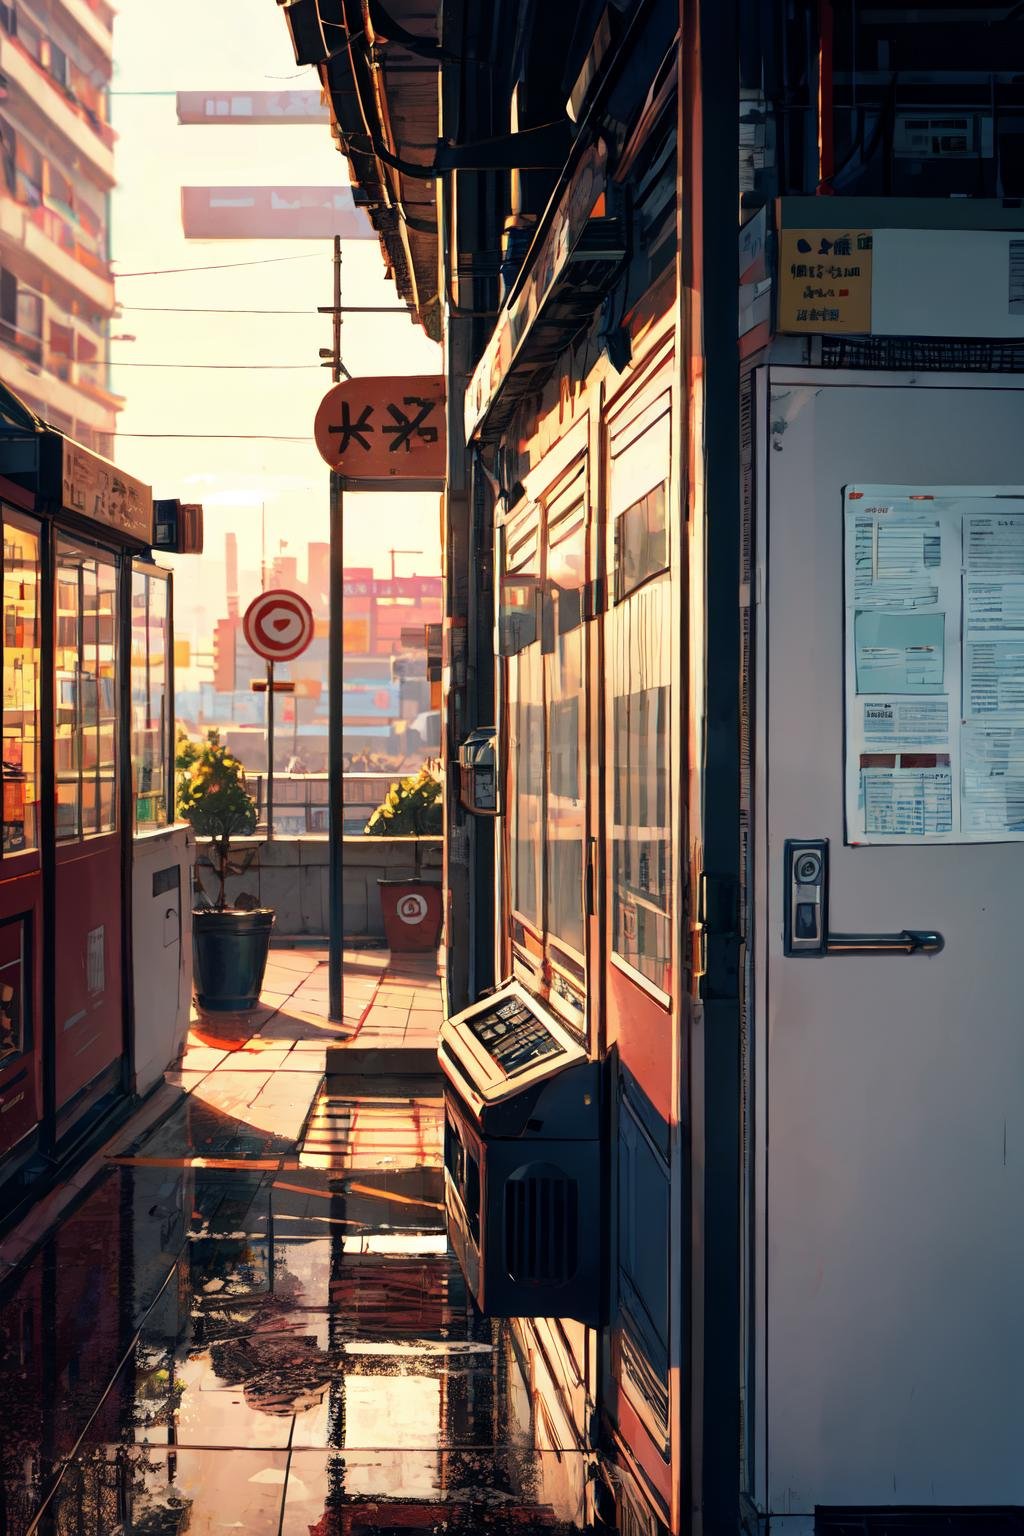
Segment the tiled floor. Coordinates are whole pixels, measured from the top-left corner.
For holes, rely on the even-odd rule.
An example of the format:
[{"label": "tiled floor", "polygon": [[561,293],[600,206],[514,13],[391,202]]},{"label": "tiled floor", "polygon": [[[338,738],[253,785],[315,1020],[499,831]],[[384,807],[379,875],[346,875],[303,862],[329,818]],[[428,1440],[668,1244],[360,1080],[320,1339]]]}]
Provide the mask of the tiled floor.
[{"label": "tiled floor", "polygon": [[346,1041],[395,1052],[435,1042],[442,1004],[433,959],[398,964],[382,952],[346,956],[345,1022],[328,1025],[324,957],[307,951],[274,951],[260,1008],[253,1015],[198,1021],[174,1081],[187,1091],[162,1122],[144,1135],[121,1136],[106,1164],[0,1291],[0,1530],[8,1536],[151,1536],[240,1532],[247,1536],[348,1536],[402,1531],[528,1533],[577,1530],[577,1512],[557,1491],[581,1483],[576,1449],[536,1449],[528,1394],[511,1387],[507,1334],[475,1313],[445,1239],[441,1166],[441,1102],[427,1090],[406,1098],[390,1079],[360,1098],[322,1091],[326,1047]]}]

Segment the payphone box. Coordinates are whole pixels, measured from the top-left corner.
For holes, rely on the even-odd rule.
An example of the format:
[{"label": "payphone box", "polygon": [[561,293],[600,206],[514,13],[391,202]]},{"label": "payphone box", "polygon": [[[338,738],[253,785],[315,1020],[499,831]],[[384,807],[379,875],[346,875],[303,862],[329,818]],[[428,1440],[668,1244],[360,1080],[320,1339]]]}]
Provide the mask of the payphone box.
[{"label": "payphone box", "polygon": [[481,816],[497,816],[500,810],[499,797],[498,748],[496,734],[489,727],[473,731],[460,746],[458,754],[460,802],[470,813]]},{"label": "payphone box", "polygon": [[601,1239],[600,1155],[600,1070],[577,1040],[520,985],[514,982],[442,1023],[438,1056],[445,1078],[445,1185],[449,1236],[476,1303],[487,1316],[566,1316],[594,1326],[599,1318]]}]

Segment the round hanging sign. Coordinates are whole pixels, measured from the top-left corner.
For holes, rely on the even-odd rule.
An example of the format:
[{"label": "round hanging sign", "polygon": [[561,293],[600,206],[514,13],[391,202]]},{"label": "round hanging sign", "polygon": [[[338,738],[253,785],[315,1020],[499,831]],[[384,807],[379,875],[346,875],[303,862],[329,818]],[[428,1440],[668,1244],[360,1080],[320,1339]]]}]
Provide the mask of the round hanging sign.
[{"label": "round hanging sign", "polygon": [[258,595],[247,608],[243,618],[243,633],[248,644],[257,655],[269,662],[283,662],[292,660],[306,650],[314,635],[314,620],[312,610],[303,597],[286,590],[271,590]]}]

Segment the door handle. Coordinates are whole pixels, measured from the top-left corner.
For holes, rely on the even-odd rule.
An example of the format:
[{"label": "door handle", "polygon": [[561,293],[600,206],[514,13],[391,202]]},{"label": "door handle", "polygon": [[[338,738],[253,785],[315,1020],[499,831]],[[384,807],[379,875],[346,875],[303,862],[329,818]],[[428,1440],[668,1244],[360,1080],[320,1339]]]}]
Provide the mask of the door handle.
[{"label": "door handle", "polygon": [[829,878],[829,847],[827,839],[792,839],[785,842],[784,954],[791,957],[821,957],[829,955],[938,954],[944,947],[944,937],[936,931],[907,929],[887,934],[842,934],[829,932],[828,918]]},{"label": "door handle", "polygon": [[826,954],[938,954],[944,947],[944,938],[940,933],[932,931],[904,930],[898,933],[874,935],[860,935],[828,934],[826,944]]}]

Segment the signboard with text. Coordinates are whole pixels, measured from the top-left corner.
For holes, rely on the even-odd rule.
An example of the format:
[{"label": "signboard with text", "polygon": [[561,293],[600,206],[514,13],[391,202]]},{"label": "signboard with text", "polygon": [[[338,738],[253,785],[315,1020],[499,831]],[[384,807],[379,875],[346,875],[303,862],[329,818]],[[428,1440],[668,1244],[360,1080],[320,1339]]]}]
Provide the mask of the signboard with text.
[{"label": "signboard with text", "polygon": [[443,480],[446,471],[445,380],[439,376],[354,378],[334,385],[324,398],[315,416],[314,433],[317,449],[333,471],[353,479],[393,484],[408,480]]},{"label": "signboard with text", "polygon": [[62,438],[62,477],[61,500],[64,508],[108,527],[118,533],[151,545],[154,537],[154,508],[151,488],[118,468],[114,464],[67,438]]},{"label": "signboard with text", "polygon": [[805,229],[780,229],[779,235],[778,331],[786,333],[821,333],[866,334],[871,332],[872,258],[873,234],[870,230]]}]

